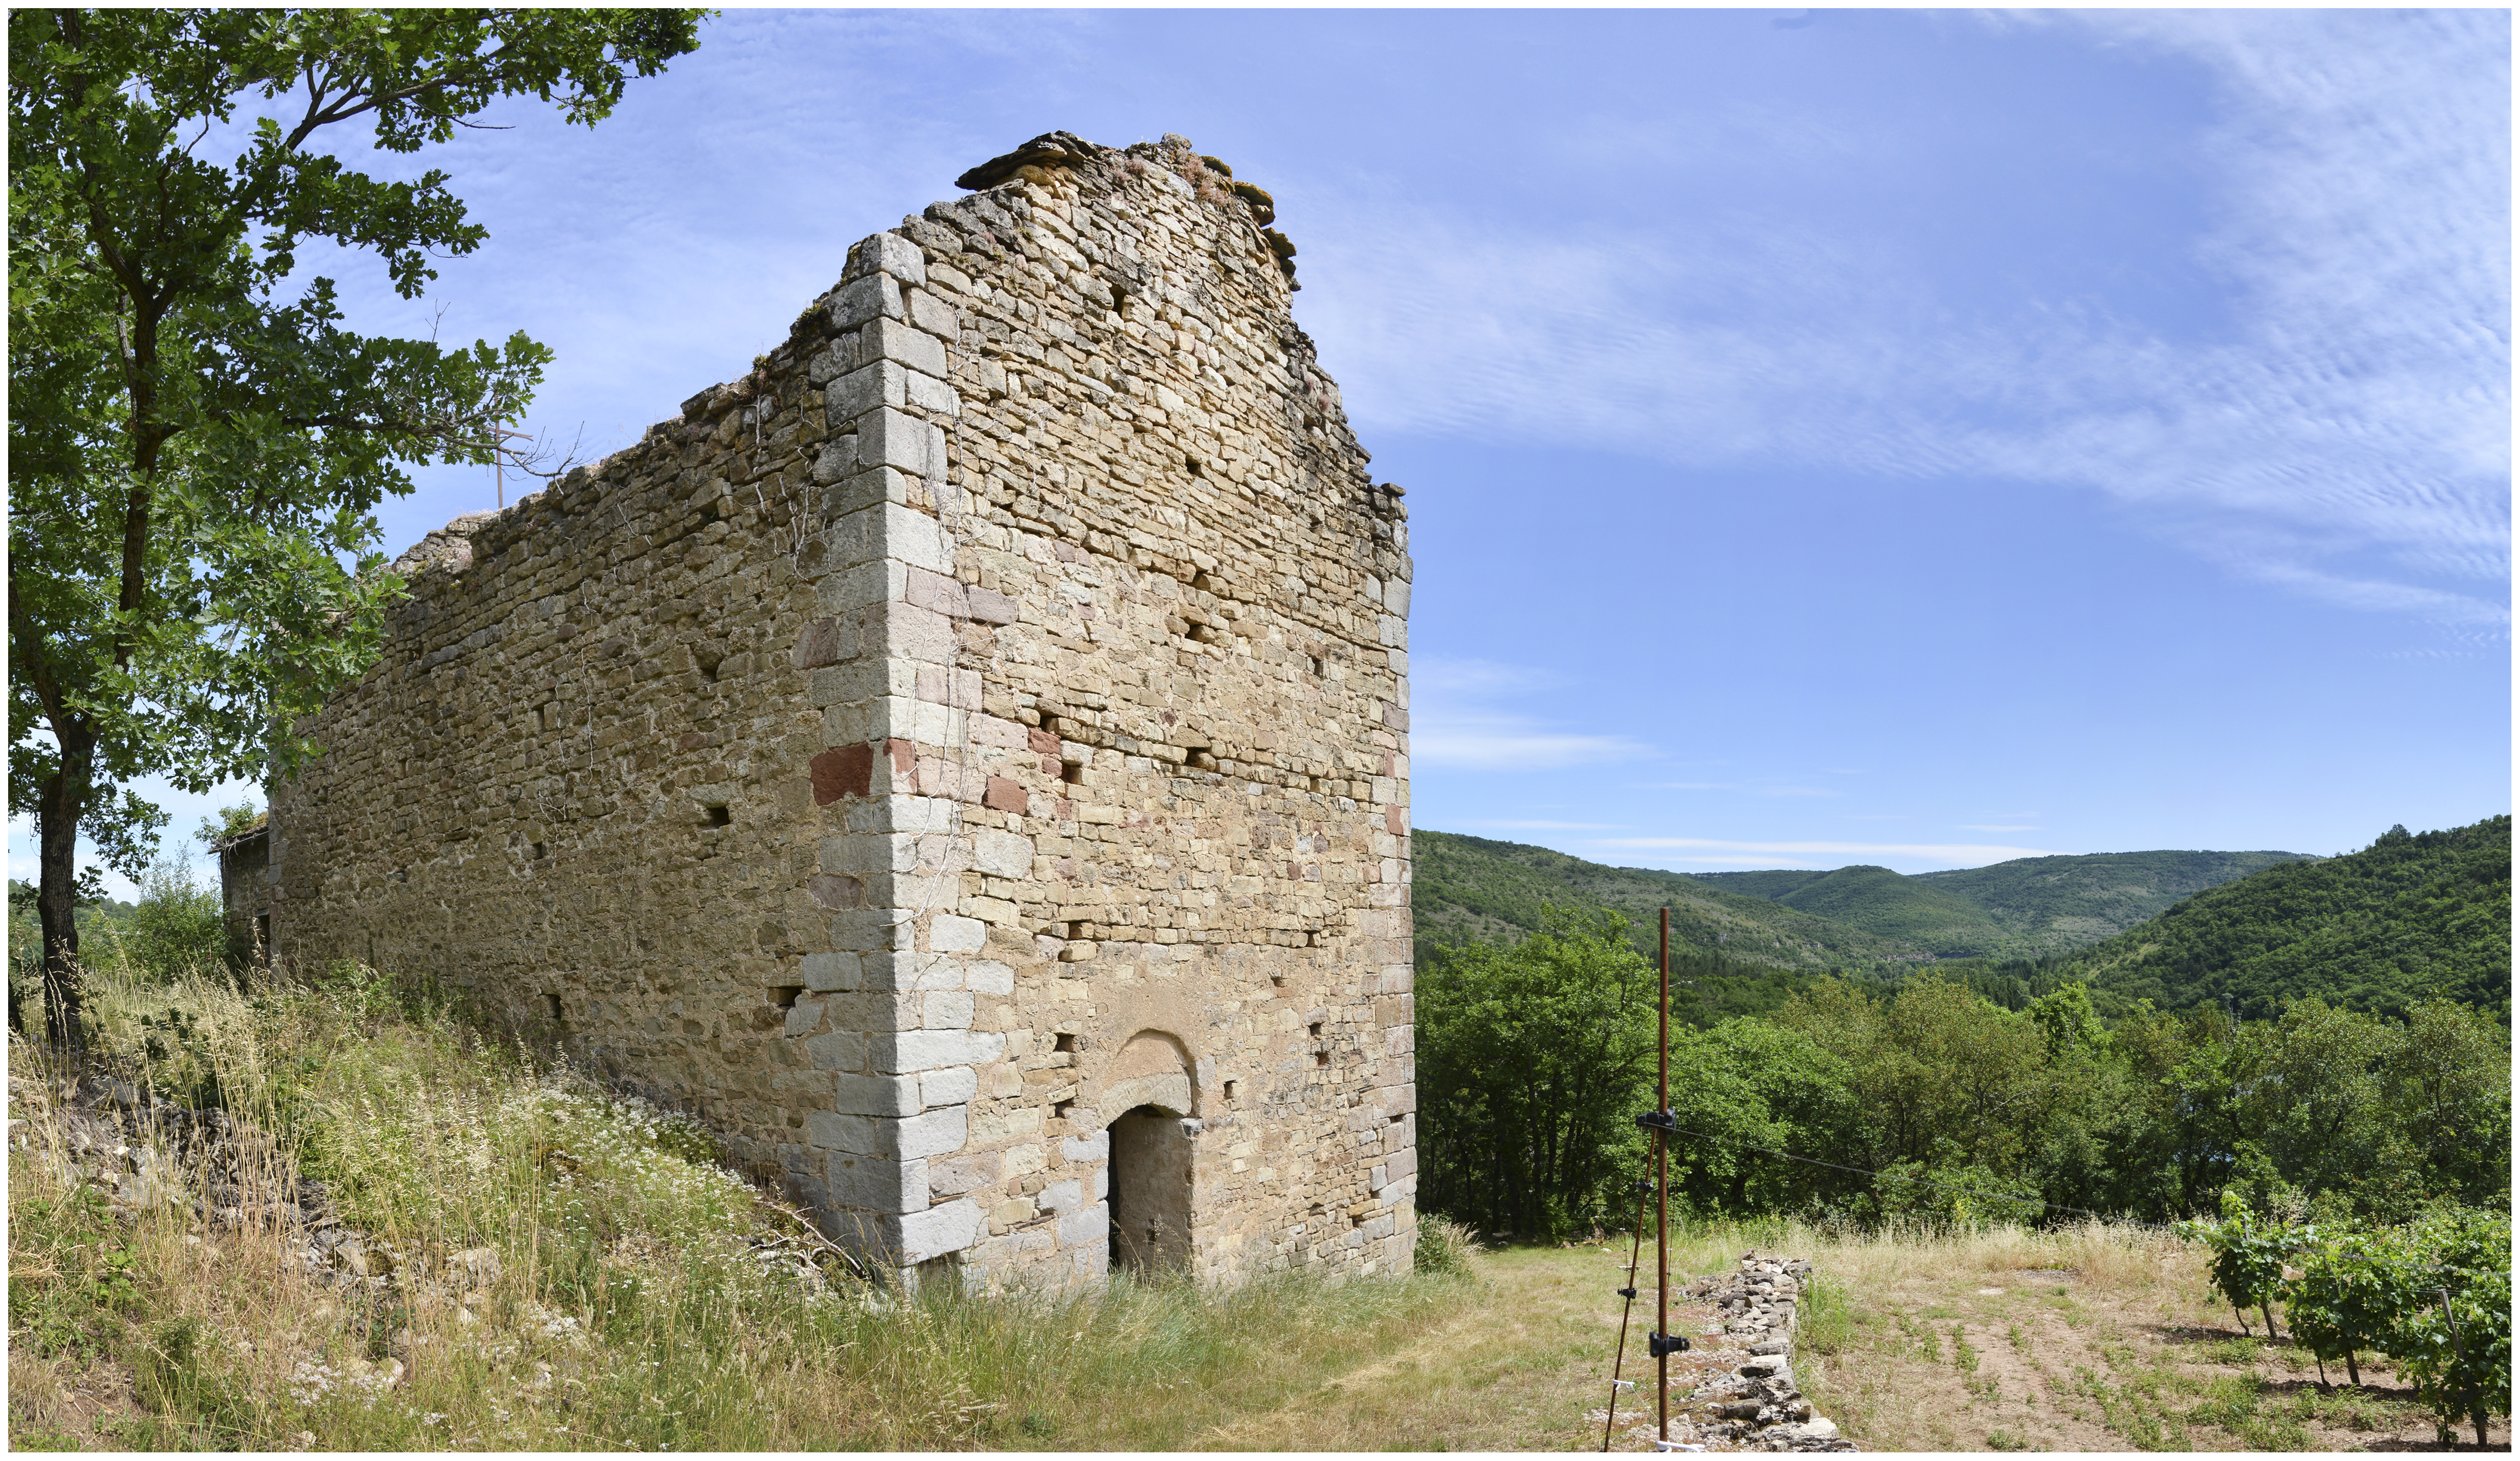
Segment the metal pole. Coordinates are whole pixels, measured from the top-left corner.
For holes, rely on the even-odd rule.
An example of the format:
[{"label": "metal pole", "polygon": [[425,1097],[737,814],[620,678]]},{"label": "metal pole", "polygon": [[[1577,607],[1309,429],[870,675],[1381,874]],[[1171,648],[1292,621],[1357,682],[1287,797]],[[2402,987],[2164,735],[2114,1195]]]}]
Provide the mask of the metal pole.
[{"label": "metal pole", "polygon": [[1641,1249],[1643,1207],[1650,1184],[1639,1179],[1635,1184],[1640,1206],[1632,1232],[1632,1254],[1627,1275],[1627,1286],[1619,1292],[1624,1300],[1619,1343],[1614,1364],[1608,1414],[1605,1418],[1604,1438],[1601,1449],[1605,1453],[1609,1450],[1616,1417],[1616,1402],[1624,1357],[1624,1344],[1636,1296],[1636,1274]]},{"label": "metal pole", "polygon": [[[1668,1190],[1667,1132],[1657,1126],[1655,1134],[1657,1247],[1657,1335],[1668,1336]],[[1659,999],[1657,1113],[1669,1113],[1669,910],[1666,905],[1659,914]],[[1668,1351],[1656,1353],[1658,1439],[1669,1442],[1669,1415]]]},{"label": "metal pole", "polygon": [[530,434],[519,431],[513,431],[494,424],[494,471],[497,482],[498,508],[504,511],[504,471],[505,441],[512,438],[529,436]]}]

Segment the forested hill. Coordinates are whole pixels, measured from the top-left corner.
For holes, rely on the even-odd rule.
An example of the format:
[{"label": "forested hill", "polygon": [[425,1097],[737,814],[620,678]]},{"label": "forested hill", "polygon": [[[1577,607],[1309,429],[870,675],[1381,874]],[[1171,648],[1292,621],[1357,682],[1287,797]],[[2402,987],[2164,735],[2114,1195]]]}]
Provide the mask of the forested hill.
[{"label": "forested hill", "polygon": [[2014,946],[2033,956],[2066,952],[2089,945],[2159,915],[2182,899],[2281,863],[2312,860],[2308,854],[2282,851],[2219,851],[2154,850],[2016,859],[1985,867],[1917,873],[1910,881],[1966,899],[2008,935]]},{"label": "forested hill", "polygon": [[1544,903],[1569,908],[1607,907],[1628,915],[1632,939],[1650,956],[1657,909],[1672,907],[1675,945],[1722,953],[1728,959],[1787,969],[1816,971],[1893,960],[1920,960],[1925,950],[1909,941],[1877,935],[1764,899],[1716,891],[1686,874],[1599,865],[1541,847],[1420,829],[1413,834],[1413,922],[1420,952],[1439,946],[1520,936],[1539,930]]},{"label": "forested hill", "polygon": [[1763,898],[1945,958],[2019,956],[2016,941],[1994,920],[1968,900],[1880,866],[1857,865],[1826,871],[1778,871],[1685,875],[1725,891]]},{"label": "forested hill", "polygon": [[2509,1019],[2511,981],[2510,818],[2505,814],[2463,828],[2410,835],[2396,827],[2364,850],[2323,860],[2281,863],[2193,895],[2150,921],[2048,966],[2062,979],[2088,979],[2107,1006],[2127,1008],[2139,997],[2171,1010],[2226,1002],[2245,1018],[2279,1015],[2284,1001],[2314,995],[2372,1012],[2397,1013],[2433,990]]},{"label": "forested hill", "polygon": [[2280,862],[2304,859],[2305,854],[2274,851],[2233,852],[2164,850],[2023,858],[1979,868],[1901,875],[1881,867],[1858,866],[1829,870],[1777,870],[1688,875],[1722,890],[1770,899],[1884,936],[1910,941],[1941,957],[2043,958],[2089,946],[2165,910],[2184,897]]}]

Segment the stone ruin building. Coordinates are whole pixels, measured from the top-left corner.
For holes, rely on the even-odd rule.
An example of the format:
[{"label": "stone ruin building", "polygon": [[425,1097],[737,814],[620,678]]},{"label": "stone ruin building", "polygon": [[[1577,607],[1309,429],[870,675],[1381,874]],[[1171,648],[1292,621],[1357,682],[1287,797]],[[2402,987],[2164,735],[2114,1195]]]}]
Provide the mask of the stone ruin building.
[{"label": "stone ruin building", "polygon": [[343,958],[441,979],[520,1019],[546,1022],[573,1054],[714,1125],[738,1159],[801,1198],[829,1229],[913,1275],[954,1273],[968,1284],[1096,1279],[1118,1264],[1223,1280],[1297,1266],[1354,1275],[1406,1269],[1416,1235],[1406,624],[1412,569],[1399,487],[1376,483],[1291,307],[1292,256],[1266,195],[1176,137],[1116,151],[1056,132],[964,175],[970,193],[849,248],[840,279],[743,378],[700,391],[633,445],[501,512],[458,518],[396,564],[412,581],[379,663],[312,723],[326,753],[272,792],[269,826],[229,850],[240,935],[301,966]]}]

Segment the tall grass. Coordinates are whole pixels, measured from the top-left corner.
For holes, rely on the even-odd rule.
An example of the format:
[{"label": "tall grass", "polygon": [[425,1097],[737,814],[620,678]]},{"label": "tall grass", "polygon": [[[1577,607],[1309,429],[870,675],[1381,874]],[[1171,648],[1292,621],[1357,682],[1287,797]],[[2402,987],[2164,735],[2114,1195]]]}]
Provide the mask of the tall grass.
[{"label": "tall grass", "polygon": [[[1254,1407],[1280,1403],[1386,1348],[1477,1282],[1462,1273],[1328,1285],[1285,1275],[1219,1294],[1182,1280],[1113,1283],[1102,1292],[902,1295],[854,1279],[785,1207],[714,1162],[709,1133],[689,1119],[610,1090],[530,1043],[475,1023],[437,991],[349,966],[248,994],[198,973],[167,981],[106,970],[90,976],[95,1058],[168,1101],[223,1109],[256,1133],[240,1164],[179,1173],[186,1187],[244,1205],[226,1225],[162,1199],[111,1206],[83,1176],[48,1103],[70,1074],[22,1043],[10,1047],[12,1116],[28,1119],[10,1150],[12,1441],[345,1448],[692,1448],[1176,1447]],[[372,1279],[349,1285],[306,1265],[303,1235],[255,1211],[292,1176],[324,1183],[338,1215],[367,1236]],[[100,1418],[60,1396],[97,1366],[128,1377],[130,1413]]]}]

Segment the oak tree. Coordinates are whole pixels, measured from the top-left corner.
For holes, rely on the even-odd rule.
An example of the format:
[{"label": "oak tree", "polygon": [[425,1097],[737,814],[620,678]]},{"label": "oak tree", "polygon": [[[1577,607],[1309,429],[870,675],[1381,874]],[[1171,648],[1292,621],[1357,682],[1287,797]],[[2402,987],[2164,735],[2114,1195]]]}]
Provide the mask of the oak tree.
[{"label": "oak tree", "polygon": [[335,281],[298,270],[299,250],[327,245],[373,254],[406,299],[435,278],[431,258],[472,253],[485,239],[437,168],[411,179],[370,177],[337,155],[361,143],[401,155],[448,140],[501,97],[534,96],[590,127],[611,112],[631,75],[648,76],[696,47],[699,10],[184,10],[128,9],[10,12],[10,813],[35,817],[49,1034],[75,1043],[80,1027],[73,852],[82,830],[109,863],[136,876],[166,818],[129,786],[156,773],[188,790],[281,772],[310,753],[294,722],[372,662],[397,582],[382,570],[374,509],[383,494],[409,492],[408,464],[493,461],[499,425],[518,419],[551,354],[520,332],[499,345],[363,336],[346,327]]}]

